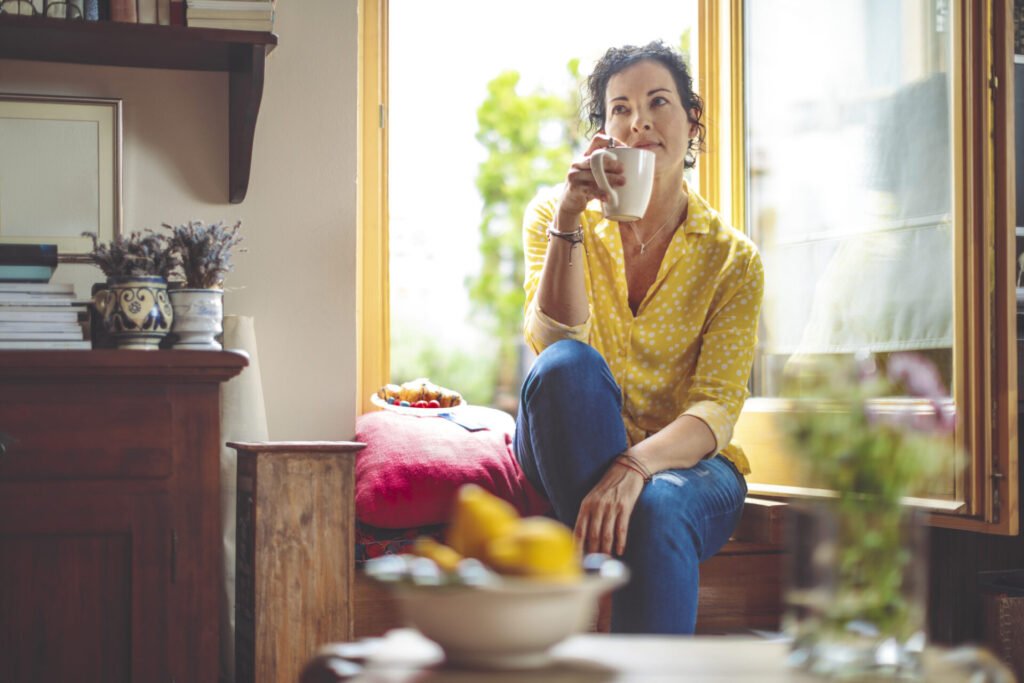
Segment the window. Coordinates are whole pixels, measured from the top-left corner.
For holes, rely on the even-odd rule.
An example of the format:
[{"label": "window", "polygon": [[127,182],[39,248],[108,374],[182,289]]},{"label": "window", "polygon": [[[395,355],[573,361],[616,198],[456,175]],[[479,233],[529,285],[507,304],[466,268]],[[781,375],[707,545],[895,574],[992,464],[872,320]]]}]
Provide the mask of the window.
[{"label": "window", "polygon": [[[755,468],[751,489],[780,495],[806,483],[787,458],[773,420],[786,406],[776,399],[779,370],[793,352],[845,353],[866,343],[882,353],[899,348],[919,348],[940,363],[953,390],[960,423],[957,439],[969,455],[968,467],[958,476],[952,466],[945,490],[925,492],[932,508],[958,512],[941,524],[1013,534],[1017,521],[1004,511],[1016,508],[1016,431],[1013,338],[1012,198],[1006,191],[1008,160],[1006,141],[1009,28],[988,35],[994,12],[1003,14],[996,26],[1011,26],[1006,0],[981,8],[965,0],[853,1],[825,10],[812,0],[697,0],[694,37],[699,88],[708,100],[709,153],[700,158],[700,187],[711,202],[761,244],[769,280],[753,393],[736,430]],[[388,147],[400,139],[399,112],[436,104],[405,102],[395,92],[388,112],[388,1],[361,0],[361,37],[360,386],[361,400],[390,378],[388,350],[396,292],[409,299],[416,289],[388,270],[389,220],[401,220],[405,206],[387,200],[404,169],[387,169]],[[480,218],[460,227],[459,239],[470,240]],[[424,75],[450,86],[455,70],[440,78],[426,65]],[[858,304],[850,316],[838,306],[853,300]],[[990,74],[1005,84],[990,89]],[[851,294],[851,271],[860,279]],[[410,215],[421,216],[414,200]],[[404,6],[392,0],[391,13]]]},{"label": "window", "polygon": [[[488,4],[461,0],[389,0],[388,243],[390,278],[390,381],[398,383],[428,374],[433,380],[461,391],[472,404],[494,405],[515,414],[522,379],[533,358],[522,337],[523,287],[522,219],[527,203],[544,187],[562,183],[570,163],[590,140],[578,128],[581,88],[592,64],[613,44],[643,44],[655,39],[680,47],[697,73],[697,1],[637,0],[627,14],[615,0],[593,0],[585,13],[570,3],[524,0],[502,17],[502,31],[466,31],[466,27],[488,26],[495,14]],[[435,21],[437,17],[460,17],[456,22]]]}]

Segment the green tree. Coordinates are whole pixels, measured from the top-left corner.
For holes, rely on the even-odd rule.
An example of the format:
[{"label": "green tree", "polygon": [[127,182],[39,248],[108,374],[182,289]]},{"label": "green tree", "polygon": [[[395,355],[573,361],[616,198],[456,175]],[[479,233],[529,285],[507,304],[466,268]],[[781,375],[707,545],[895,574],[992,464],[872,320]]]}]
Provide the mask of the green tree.
[{"label": "green tree", "polygon": [[[495,338],[495,401],[501,404],[503,396],[514,395],[518,390],[519,347],[522,336],[524,257],[522,245],[522,222],[526,207],[541,187],[555,185],[563,181],[574,152],[573,145],[577,139],[575,98],[550,94],[540,91],[520,95],[516,90],[520,77],[517,71],[505,71],[488,83],[488,96],[477,111],[478,127],[477,138],[489,153],[479,168],[476,184],[484,203],[482,221],[480,226],[482,265],[480,273],[467,279],[471,300]],[[576,61],[570,64],[570,73],[576,77]]]}]

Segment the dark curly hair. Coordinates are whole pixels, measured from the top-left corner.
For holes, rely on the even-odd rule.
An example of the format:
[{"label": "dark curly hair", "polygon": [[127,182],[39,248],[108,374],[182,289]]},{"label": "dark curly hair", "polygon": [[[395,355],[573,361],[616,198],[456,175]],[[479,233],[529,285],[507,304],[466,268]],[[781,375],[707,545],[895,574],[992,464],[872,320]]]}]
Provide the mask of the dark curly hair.
[{"label": "dark curly hair", "polygon": [[582,112],[586,119],[588,133],[592,134],[604,128],[606,120],[605,97],[608,84],[612,76],[639,62],[646,61],[655,61],[666,67],[672,75],[688,118],[698,128],[697,138],[690,140],[685,160],[685,168],[693,168],[696,163],[696,154],[704,149],[706,129],[701,120],[704,108],[703,99],[693,90],[693,81],[686,63],[680,53],[660,41],[653,41],[643,46],[628,45],[618,48],[610,48],[596,64],[586,83],[586,94],[583,101]]}]

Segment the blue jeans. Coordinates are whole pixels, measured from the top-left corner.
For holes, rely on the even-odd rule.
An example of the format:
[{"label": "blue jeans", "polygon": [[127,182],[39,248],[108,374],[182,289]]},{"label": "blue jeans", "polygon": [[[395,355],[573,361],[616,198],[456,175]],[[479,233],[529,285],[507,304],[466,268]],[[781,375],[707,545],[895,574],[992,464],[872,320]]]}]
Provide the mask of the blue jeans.
[{"label": "blue jeans", "polygon": [[[662,470],[645,486],[631,516],[623,560],[632,574],[629,582],[614,594],[611,625],[612,632],[693,634],[697,615],[699,563],[709,559],[727,542],[739,519],[747,489],[744,479],[728,459],[718,456],[703,460],[690,469]],[[582,342],[563,340],[542,351],[523,384],[516,429],[515,454],[530,482],[551,501],[555,516],[572,529],[582,501],[617,455],[629,446],[621,414],[621,391],[606,363],[597,351]]]}]

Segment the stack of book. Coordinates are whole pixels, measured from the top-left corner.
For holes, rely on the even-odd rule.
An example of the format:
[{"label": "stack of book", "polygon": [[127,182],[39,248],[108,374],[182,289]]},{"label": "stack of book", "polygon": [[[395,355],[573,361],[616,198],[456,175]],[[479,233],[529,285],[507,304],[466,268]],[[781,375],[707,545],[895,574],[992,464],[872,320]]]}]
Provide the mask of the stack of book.
[{"label": "stack of book", "polygon": [[0,280],[0,349],[90,349],[91,345],[87,333],[87,301],[76,300],[73,285],[69,284],[29,282],[12,282]]},{"label": "stack of book", "polygon": [[57,266],[57,246],[48,244],[0,244],[0,349],[90,349],[91,345],[87,333],[87,302],[76,299],[73,284],[50,283],[51,277]]},{"label": "stack of book", "polygon": [[186,0],[186,21],[188,26],[193,27],[259,31],[273,31],[274,7],[273,0]]}]

